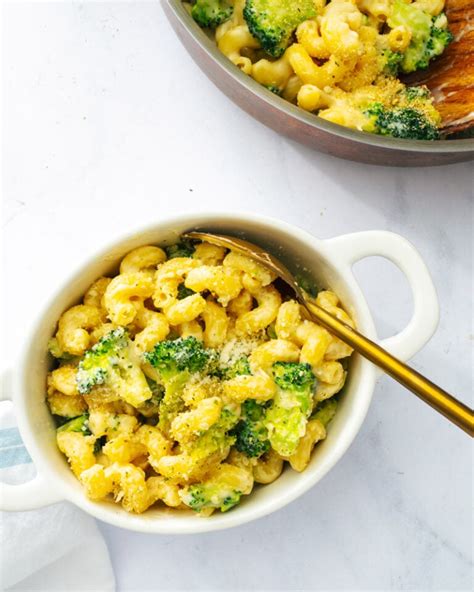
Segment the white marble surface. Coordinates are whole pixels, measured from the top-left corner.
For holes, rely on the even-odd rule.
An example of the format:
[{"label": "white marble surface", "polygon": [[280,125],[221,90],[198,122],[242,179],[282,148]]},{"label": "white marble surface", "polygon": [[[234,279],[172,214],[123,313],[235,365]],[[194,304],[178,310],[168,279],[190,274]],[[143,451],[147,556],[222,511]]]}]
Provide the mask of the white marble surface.
[{"label": "white marble surface", "polygon": [[[13,363],[22,338],[42,301],[53,291],[68,268],[103,244],[109,237],[166,214],[214,208],[250,210],[287,220],[323,238],[364,229],[389,229],[409,237],[427,260],[439,292],[442,313],[438,333],[414,361],[414,366],[467,402],[471,394],[472,305],[472,169],[469,164],[432,169],[399,170],[354,164],[312,152],[277,135],[251,119],[221,95],[199,71],[173,35],[157,2],[14,3],[4,4],[4,197],[3,202],[4,290],[2,359]],[[144,536],[101,525],[115,568],[119,590],[468,590],[472,575],[472,454],[468,438],[388,379],[380,380],[367,420],[353,446],[332,472],[308,494],[274,515],[231,531],[190,537]],[[373,258],[356,267],[383,337],[401,328],[409,318],[411,302],[404,277],[387,263]]]}]

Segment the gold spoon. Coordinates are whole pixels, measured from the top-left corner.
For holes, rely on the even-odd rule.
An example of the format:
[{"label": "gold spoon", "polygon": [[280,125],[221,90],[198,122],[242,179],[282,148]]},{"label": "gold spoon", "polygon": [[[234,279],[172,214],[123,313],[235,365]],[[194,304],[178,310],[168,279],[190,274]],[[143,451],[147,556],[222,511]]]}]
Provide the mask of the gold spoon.
[{"label": "gold spoon", "polygon": [[223,235],[219,235],[203,232],[189,232],[183,235],[187,238],[201,240],[239,252],[255,260],[273,272],[290,286],[294,291],[299,301],[306,309],[312,318],[367,359],[371,361],[437,411],[463,430],[472,437],[474,436],[474,412],[470,408],[405,364],[393,356],[378,345],[362,335],[348,325],[333,316],[310,300],[307,295],[298,284],[291,272],[277,259],[256,245],[241,239]]}]

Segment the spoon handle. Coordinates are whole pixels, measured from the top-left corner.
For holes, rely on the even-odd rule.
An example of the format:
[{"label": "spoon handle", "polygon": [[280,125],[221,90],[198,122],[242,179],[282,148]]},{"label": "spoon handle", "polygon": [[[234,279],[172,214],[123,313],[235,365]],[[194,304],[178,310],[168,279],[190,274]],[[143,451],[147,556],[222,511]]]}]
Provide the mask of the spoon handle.
[{"label": "spoon handle", "polygon": [[393,356],[378,345],[362,335],[349,326],[337,319],[320,307],[306,300],[305,305],[316,321],[353,348],[356,351],[382,369],[393,378],[472,437],[474,437],[474,413],[470,408],[405,364]]}]

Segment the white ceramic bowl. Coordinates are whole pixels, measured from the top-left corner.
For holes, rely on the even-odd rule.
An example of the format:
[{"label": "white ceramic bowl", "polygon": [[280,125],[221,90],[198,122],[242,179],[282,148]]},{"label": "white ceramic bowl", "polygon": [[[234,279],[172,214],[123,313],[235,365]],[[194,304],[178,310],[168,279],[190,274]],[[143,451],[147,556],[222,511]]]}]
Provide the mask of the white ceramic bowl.
[{"label": "white ceramic bowl", "polygon": [[170,244],[183,232],[192,229],[203,229],[242,236],[267,248],[295,269],[296,265],[308,268],[320,286],[332,288],[339,295],[344,306],[354,318],[360,331],[377,342],[373,320],[364,297],[351,271],[352,264],[365,257],[377,255],[392,260],[407,277],[413,291],[414,309],[411,321],[401,333],[382,342],[382,346],[403,360],[407,360],[429,340],[438,323],[438,301],[429,273],[419,254],[410,243],[398,235],[383,231],[372,231],[346,235],[327,240],[320,240],[297,228],[278,221],[249,214],[210,213],[189,215],[163,220],[113,242],[80,268],[58,289],[45,309],[39,313],[38,319],[27,338],[18,364],[12,373],[10,388],[5,388],[3,398],[11,398],[15,407],[20,433],[37,469],[37,477],[30,482],[18,486],[2,485],[0,509],[16,511],[33,509],[67,499],[96,518],[123,528],[150,533],[194,533],[228,528],[251,521],[277,510],[301,495],[318,482],[339,460],[356,436],[366,415],[379,372],[372,364],[355,354],[351,360],[348,379],[337,415],[329,427],[327,439],[317,446],[307,469],[302,475],[287,468],[278,480],[268,486],[258,487],[235,508],[226,514],[216,513],[206,520],[190,513],[155,507],[141,515],[128,514],[120,506],[106,502],[94,502],[87,499],[80,484],[70,470],[64,457],[56,447],[54,423],[45,402],[45,381],[51,363],[47,351],[47,343],[54,332],[57,321],[63,311],[80,300],[87,287],[98,277],[116,271],[119,260],[129,251],[143,244]]}]

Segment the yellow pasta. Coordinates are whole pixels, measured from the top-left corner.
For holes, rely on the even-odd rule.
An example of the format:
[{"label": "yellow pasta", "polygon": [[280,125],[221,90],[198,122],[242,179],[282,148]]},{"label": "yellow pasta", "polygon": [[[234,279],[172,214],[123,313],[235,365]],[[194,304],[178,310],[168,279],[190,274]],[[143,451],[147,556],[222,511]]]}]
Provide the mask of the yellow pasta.
[{"label": "yellow pasta", "polygon": [[237,317],[251,311],[253,307],[253,298],[249,291],[244,288],[239,294],[228,303],[227,310],[229,314]]},{"label": "yellow pasta", "polygon": [[218,397],[206,398],[200,401],[193,410],[181,413],[174,419],[171,428],[171,432],[175,440],[181,443],[195,436],[201,432],[206,431],[219,420],[223,404],[222,400]]},{"label": "yellow pasta", "polygon": [[337,83],[341,81],[346,74],[349,66],[344,62],[339,61],[334,54],[321,66],[317,65],[302,45],[295,43],[287,51],[288,58],[295,73],[304,84],[310,84],[322,89],[333,86]]},{"label": "yellow pasta", "polygon": [[47,401],[51,412],[55,415],[68,418],[73,418],[79,416],[87,410],[87,404],[83,397],[79,396],[75,396],[65,395],[56,391],[54,391],[47,395]]},{"label": "yellow pasta", "polygon": [[53,393],[54,391],[58,391],[62,394],[73,396],[74,395],[78,395],[77,385],[75,379],[77,370],[74,366],[64,365],[51,372],[48,377],[48,393]]},{"label": "yellow pasta", "polygon": [[229,320],[224,308],[218,304],[208,299],[201,315],[205,326],[203,337],[204,342],[207,347],[216,348],[223,345],[226,339],[228,324]]},{"label": "yellow pasta", "polygon": [[[246,74],[273,93],[330,122],[361,131],[407,139],[434,140],[440,137],[441,116],[433,105],[434,97],[426,86],[420,86],[418,93],[411,93],[402,81],[403,76],[426,68],[430,61],[441,54],[453,39],[444,12],[445,0],[300,0],[267,2],[263,0],[231,0],[218,8],[207,0],[185,0],[197,24],[213,33],[218,49]],[[407,120],[414,117],[413,109],[420,121],[419,125],[409,124]]]},{"label": "yellow pasta", "polygon": [[295,470],[301,473],[306,468],[309,462],[312,450],[315,444],[326,437],[326,431],[324,425],[319,420],[315,419],[316,420],[309,421],[306,429],[306,433],[300,441],[297,448],[296,452],[288,458],[291,467]]},{"label": "yellow pasta", "polygon": [[201,292],[207,290],[217,297],[218,302],[225,306],[233,299],[237,297],[242,289],[241,276],[232,269],[216,265],[212,266],[202,265],[202,266],[192,270],[188,274],[185,283],[186,287],[191,289],[196,292]]},{"label": "yellow pasta", "polygon": [[253,290],[249,290],[257,302],[257,307],[249,312],[243,314],[237,318],[236,325],[237,332],[241,334],[254,334],[266,328],[276,319],[281,302],[281,294],[271,285]]},{"label": "yellow pasta", "polygon": [[57,436],[57,441],[58,447],[65,455],[68,460],[75,475],[79,476],[82,472],[95,464],[94,447],[94,439],[77,432],[58,431]]},{"label": "yellow pasta", "polygon": [[343,388],[346,378],[347,373],[343,371],[340,375],[337,381],[330,383],[322,382],[318,382],[316,389],[315,400],[318,401],[323,401],[331,397],[337,393]]},{"label": "yellow pasta", "polygon": [[151,297],[153,290],[153,281],[151,277],[144,272],[132,272],[124,274],[120,274],[114,278],[107,287],[104,296],[104,303],[111,321],[118,325],[128,325],[134,320],[137,314],[137,308],[136,303],[142,302],[147,298]]},{"label": "yellow pasta", "polygon": [[326,45],[324,39],[321,37],[319,24],[316,19],[310,19],[302,22],[298,27],[296,31],[296,36],[298,43],[302,45],[311,57],[322,59],[328,59],[330,56],[330,50]]},{"label": "yellow pasta", "polygon": [[297,95],[297,102],[298,106],[308,111],[316,111],[327,104],[326,95],[321,91],[319,87],[314,84],[306,83],[301,86]]},{"label": "yellow pasta", "polygon": [[191,270],[200,266],[200,261],[189,258],[179,257],[168,260],[160,265],[155,275],[155,282],[153,296],[154,305],[158,308],[165,308],[173,304],[176,300],[178,296],[178,288],[180,284],[184,282],[185,277]]},{"label": "yellow pasta", "polygon": [[205,242],[201,242],[203,243],[198,244],[193,254],[193,259],[199,259],[203,264],[208,265],[220,265],[225,257],[226,250],[222,247]]},{"label": "yellow pasta", "polygon": [[253,468],[253,475],[256,482],[263,484],[268,484],[276,480],[280,475],[283,469],[283,459],[276,453],[272,449],[269,452],[258,460]]},{"label": "yellow pasta", "polygon": [[300,304],[294,300],[289,300],[282,303],[278,311],[275,326],[275,331],[278,337],[278,338],[286,340],[294,340],[296,335],[296,331],[301,322]]},{"label": "yellow pasta", "polygon": [[129,434],[135,431],[138,426],[138,420],[134,416],[126,414],[120,414],[99,410],[92,410],[89,415],[88,422],[89,428],[93,435],[99,438],[105,436],[112,438],[116,435],[121,434]]},{"label": "yellow pasta", "polygon": [[398,26],[391,30],[388,36],[388,43],[391,50],[395,52],[399,52],[405,50],[408,46],[411,40],[412,35],[410,30],[406,27],[402,26]]},{"label": "yellow pasta", "polygon": [[245,48],[258,48],[259,46],[258,42],[253,38],[248,29],[247,25],[239,25],[230,29],[219,38],[218,45],[221,52],[225,55],[246,74],[250,74],[252,69],[252,63],[250,59],[242,55],[242,50]]},{"label": "yellow pasta", "polygon": [[105,477],[111,484],[115,499],[120,501],[125,510],[131,512],[140,513],[146,510],[149,506],[151,502],[146,482],[146,477],[144,471],[138,467],[130,463],[124,464],[115,463],[104,469]]},{"label": "yellow pasta", "polygon": [[273,398],[275,391],[275,383],[265,372],[261,371],[251,376],[240,376],[224,382],[224,393],[232,400],[238,402],[242,402],[248,399],[254,399],[258,401],[267,401]]},{"label": "yellow pasta", "polygon": [[84,305],[91,306],[99,309],[99,313],[103,322],[106,322],[107,316],[107,312],[104,305],[103,298],[106,290],[111,281],[111,278],[105,277],[101,277],[92,284],[86,292],[84,296],[83,301]]},{"label": "yellow pasta", "polygon": [[305,321],[299,325],[296,331],[296,339],[301,343],[300,361],[304,363],[309,363],[313,368],[317,368],[321,363],[330,345],[332,338],[328,331],[315,323],[310,321]]},{"label": "yellow pasta", "polygon": [[149,349],[158,342],[164,340],[169,333],[170,329],[169,324],[164,314],[149,309],[142,305],[138,310],[136,317],[136,324],[142,330],[135,335],[134,343],[140,351],[145,351]]},{"label": "yellow pasta", "polygon": [[135,439],[146,448],[148,456],[148,460],[152,467],[156,468],[161,458],[170,454],[173,446],[172,442],[164,436],[164,435],[157,426],[142,425],[135,434]]},{"label": "yellow pasta", "polygon": [[120,267],[120,274],[134,273],[148,270],[153,274],[158,265],[166,260],[166,254],[161,248],[154,246],[144,246],[136,249],[127,254],[121,262]]},{"label": "yellow pasta", "polygon": [[113,484],[111,477],[105,473],[104,466],[101,464],[95,464],[80,473],[80,480],[89,498],[95,500],[99,500],[105,498],[108,494],[112,492]]},{"label": "yellow pasta", "polygon": [[71,308],[62,315],[58,323],[58,330],[56,336],[57,342],[61,350],[74,355],[82,355],[90,345],[90,337],[89,330],[93,329],[101,323],[100,313],[98,307],[87,305],[78,305]]},{"label": "yellow pasta", "polygon": [[259,282],[261,286],[267,286],[276,279],[275,274],[264,267],[259,263],[240,253],[233,251],[231,251],[225,258],[223,262],[224,267],[244,272]]},{"label": "yellow pasta", "polygon": [[201,315],[206,308],[206,302],[200,294],[194,294],[179,301],[177,301],[167,308],[165,310],[165,315],[168,322],[173,325],[179,325],[183,323],[189,323]]},{"label": "yellow pasta", "polygon": [[254,349],[249,357],[250,367],[255,374],[260,369],[270,371],[272,365],[277,361],[292,362],[297,362],[300,356],[300,348],[290,341],[282,339],[273,339],[258,346]]},{"label": "yellow pasta", "polygon": [[284,54],[280,59],[273,61],[262,59],[253,64],[250,74],[256,81],[265,86],[276,89],[282,89],[286,88],[291,77],[294,73],[293,69],[287,54]]},{"label": "yellow pasta", "polygon": [[182,323],[178,326],[178,330],[181,337],[185,338],[190,336],[194,337],[200,341],[203,341],[203,337],[204,333],[202,326],[198,320],[194,319],[194,320]]},{"label": "yellow pasta", "polygon": [[157,500],[162,500],[164,504],[170,507],[177,507],[181,505],[181,499],[179,496],[179,488],[175,485],[171,483],[161,476],[155,476],[148,479],[146,483],[152,503]]},{"label": "yellow pasta", "polygon": [[106,455],[111,463],[115,462],[122,463],[129,463],[141,455],[145,452],[144,446],[137,442],[133,436],[134,435],[120,434],[110,440],[102,447],[102,453]]}]

